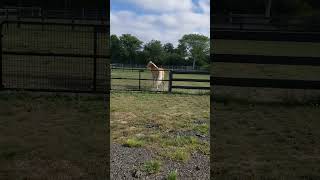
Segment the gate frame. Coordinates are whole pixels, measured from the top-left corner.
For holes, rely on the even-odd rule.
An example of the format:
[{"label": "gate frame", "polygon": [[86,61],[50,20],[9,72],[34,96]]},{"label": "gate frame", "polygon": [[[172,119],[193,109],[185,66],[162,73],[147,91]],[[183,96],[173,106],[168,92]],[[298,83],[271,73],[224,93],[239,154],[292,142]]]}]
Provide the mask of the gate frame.
[{"label": "gate frame", "polygon": [[[5,20],[0,23],[0,90],[21,90],[25,91],[48,92],[59,92],[82,93],[90,93],[105,94],[109,93],[110,89],[108,86],[101,91],[96,90],[97,85],[96,81],[97,75],[97,58],[106,59],[110,59],[110,55],[97,55],[97,34],[99,33],[98,29],[105,29],[106,33],[108,33],[110,28],[110,24],[108,23],[97,24],[81,23],[63,23],[55,22],[33,21],[9,20]],[[92,89],[91,91],[85,90],[75,90],[69,89],[71,90],[61,89],[53,89],[47,88],[49,89],[33,88],[6,88],[3,83],[3,54],[12,55],[22,55],[45,56],[68,57],[82,57],[93,58],[93,70]],[[52,25],[72,27],[76,26],[81,27],[93,27],[93,54],[86,54],[64,53],[48,53],[32,52],[28,51],[24,52],[3,51],[3,28],[5,24],[14,24],[21,25],[25,24],[30,25]],[[105,80],[108,81],[108,79]],[[106,83],[109,84],[109,82]]]}]

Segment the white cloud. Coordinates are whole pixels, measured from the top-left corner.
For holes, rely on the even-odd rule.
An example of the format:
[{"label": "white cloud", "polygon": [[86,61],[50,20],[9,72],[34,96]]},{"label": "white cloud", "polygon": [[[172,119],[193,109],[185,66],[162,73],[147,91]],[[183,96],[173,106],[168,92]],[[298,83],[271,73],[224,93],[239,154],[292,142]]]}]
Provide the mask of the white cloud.
[{"label": "white cloud", "polygon": [[[192,7],[185,8],[184,10],[174,11],[168,11],[156,14],[152,13],[148,13],[138,14],[132,11],[111,11],[111,33],[119,35],[124,34],[131,34],[136,36],[143,41],[147,42],[153,39],[160,40],[164,43],[171,42],[176,46],[178,44],[178,40],[185,34],[195,33],[196,32],[205,35],[209,37],[210,25],[210,13],[209,0],[199,0],[198,4],[192,4],[192,1],[190,0]],[[175,9],[176,4],[181,1],[188,2],[183,0],[174,0],[166,1],[164,0],[160,1],[156,0],[152,1],[146,0],[137,0],[137,2],[155,2],[159,7],[161,3],[169,5],[167,4],[172,1],[172,7],[167,7],[167,9]],[[195,6],[202,10],[202,12],[196,12],[194,9]],[[146,7],[151,5],[147,3]]]},{"label": "white cloud", "polygon": [[210,14],[210,0],[200,0],[199,3],[199,5],[202,10],[205,14]]},{"label": "white cloud", "polygon": [[158,12],[164,12],[183,11],[187,11],[191,10],[193,5],[192,0],[122,0],[120,1],[130,3],[144,10]]}]

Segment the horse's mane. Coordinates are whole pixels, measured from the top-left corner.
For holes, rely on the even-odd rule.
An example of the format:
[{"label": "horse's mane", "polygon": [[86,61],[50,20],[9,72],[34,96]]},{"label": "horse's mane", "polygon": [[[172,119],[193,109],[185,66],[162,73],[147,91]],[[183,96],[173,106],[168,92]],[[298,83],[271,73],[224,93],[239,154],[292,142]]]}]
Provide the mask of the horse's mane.
[{"label": "horse's mane", "polygon": [[159,69],[158,66],[157,66],[151,61],[149,61],[148,65],[149,67],[149,63],[150,64],[156,68],[157,69]]}]

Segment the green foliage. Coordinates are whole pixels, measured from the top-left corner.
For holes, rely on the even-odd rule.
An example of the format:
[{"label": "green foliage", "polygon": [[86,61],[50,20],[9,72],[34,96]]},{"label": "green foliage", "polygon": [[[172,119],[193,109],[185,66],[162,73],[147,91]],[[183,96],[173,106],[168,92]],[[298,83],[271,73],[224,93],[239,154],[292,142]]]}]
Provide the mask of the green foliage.
[{"label": "green foliage", "polygon": [[187,56],[187,58],[192,59],[193,65],[194,68],[197,62],[201,64],[207,64],[209,63],[210,49],[210,42],[209,38],[203,35],[195,34],[186,34],[188,35],[184,35],[179,41],[180,45],[181,44],[180,48],[181,47],[185,48],[184,52],[186,52]]},{"label": "green foliage", "polygon": [[183,65],[192,66],[190,65],[204,66],[202,67],[208,66],[209,62],[209,48],[210,50],[209,38],[205,36],[196,34],[191,34],[185,35],[180,39],[177,47],[175,48],[172,43],[167,43],[162,45],[161,41],[157,40],[152,40],[146,43],[142,46],[143,42],[136,37],[130,34],[124,34],[119,37],[115,35],[111,35],[110,43],[111,45],[111,59],[112,63],[135,64],[145,64],[151,60],[158,65],[174,65],[179,66]]},{"label": "green foliage", "polygon": [[134,138],[130,138],[132,139],[127,139],[127,140],[124,144],[125,146],[130,147],[140,147],[144,145],[144,141]]},{"label": "green foliage", "polygon": [[152,161],[148,161],[144,163],[144,166],[143,170],[149,174],[153,174],[159,172],[161,167],[161,162],[156,160],[150,160]]},{"label": "green foliage", "polygon": [[135,59],[138,51],[141,50],[143,42],[138,39],[137,37],[133,36],[130,34],[122,34],[124,35],[120,36],[120,43],[121,47],[120,48],[122,54],[125,59],[127,60],[126,63],[131,63],[129,64],[135,63]]},{"label": "green foliage", "polygon": [[144,45],[144,52],[148,60],[151,60],[157,64],[161,64],[163,63],[162,58],[163,58],[164,50],[160,41],[156,40],[153,40]]},{"label": "green foliage", "polygon": [[177,170],[173,171],[171,171],[168,176],[167,179],[168,180],[177,180]]}]

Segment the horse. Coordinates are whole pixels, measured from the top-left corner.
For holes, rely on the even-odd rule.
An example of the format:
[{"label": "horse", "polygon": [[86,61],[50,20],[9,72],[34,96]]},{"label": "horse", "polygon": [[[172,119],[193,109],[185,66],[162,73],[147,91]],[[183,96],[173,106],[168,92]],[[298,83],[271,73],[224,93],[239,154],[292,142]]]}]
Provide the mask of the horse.
[{"label": "horse", "polygon": [[156,83],[156,88],[157,92],[159,90],[159,86],[162,85],[163,87],[164,83],[165,70],[162,68],[157,67],[152,61],[149,61],[147,65],[147,69],[149,69],[151,71],[153,79],[153,87],[154,87]]}]

